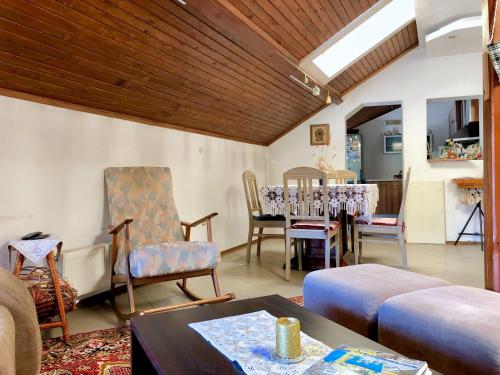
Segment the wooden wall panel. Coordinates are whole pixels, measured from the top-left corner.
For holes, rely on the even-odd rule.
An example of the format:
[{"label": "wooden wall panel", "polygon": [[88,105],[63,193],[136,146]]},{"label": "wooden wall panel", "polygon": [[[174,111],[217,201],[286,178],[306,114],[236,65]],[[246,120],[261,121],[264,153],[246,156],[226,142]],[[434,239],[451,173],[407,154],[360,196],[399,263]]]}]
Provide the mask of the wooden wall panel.
[{"label": "wooden wall panel", "polygon": [[[45,97],[57,105],[65,103],[81,108],[93,108],[98,112],[123,117],[143,119],[145,123],[151,123],[258,144],[267,145],[325,106],[325,91],[318,97],[291,80],[289,76],[302,77],[297,62],[374,4],[377,0],[189,0],[185,6],[174,0],[134,0],[126,1],[80,0],[1,0],[0,5],[0,86],[4,93],[20,92],[19,96]],[[331,93],[336,103],[341,103],[340,95],[371,75],[415,42],[414,29],[409,29],[355,64],[332,82]]]},{"label": "wooden wall panel", "polygon": [[347,119],[346,124],[347,129],[352,129],[357,127],[367,122],[379,117],[396,109],[401,107],[401,105],[398,104],[394,105],[388,105],[370,106],[366,106],[362,108],[357,112]]}]

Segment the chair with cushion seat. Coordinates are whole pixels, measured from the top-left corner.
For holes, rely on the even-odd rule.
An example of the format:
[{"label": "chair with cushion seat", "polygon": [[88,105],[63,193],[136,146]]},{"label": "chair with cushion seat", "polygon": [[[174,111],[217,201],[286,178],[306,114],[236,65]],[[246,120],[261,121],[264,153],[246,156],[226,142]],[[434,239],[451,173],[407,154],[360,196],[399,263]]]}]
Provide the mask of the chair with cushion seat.
[{"label": "chair with cushion seat", "polygon": [[[216,245],[212,242],[211,219],[218,214],[213,213],[193,223],[181,222],[178,215],[173,198],[170,169],[162,167],[125,167],[121,168],[106,168],[105,175],[109,207],[112,222],[118,224],[108,232],[113,235],[111,258],[112,269],[111,292],[111,301],[116,311],[122,318],[127,319],[136,313],[133,287],[159,282],[174,280],[183,280],[176,285],[193,301],[186,303],[143,311],[143,313],[164,311],[182,307],[227,301],[234,298],[233,294],[221,295],[216,272],[216,268],[220,260],[220,254]],[[187,288],[187,278],[207,275],[211,276],[216,297],[203,299],[198,297]],[[116,284],[127,284],[130,312],[124,313],[118,309],[114,297]],[[195,241],[189,242],[191,229],[203,223],[206,223],[208,242]],[[124,235],[124,241],[118,236],[121,231]],[[185,226],[185,233],[181,229]]]},{"label": "chair with cushion seat", "polygon": [[373,216],[371,220],[363,216],[359,217],[354,220],[354,248],[356,262],[357,264],[361,256],[361,242],[387,242],[392,243],[396,241],[399,245],[400,249],[402,269],[407,269],[407,257],[404,233],[405,228],[404,221],[404,215],[405,203],[407,195],[410,178],[411,168],[408,168],[404,184],[402,199],[398,216],[394,217],[390,215],[382,216],[384,215]]},{"label": "chair with cushion seat", "polygon": [[[285,217],[282,215],[277,215],[263,214],[262,206],[259,197],[258,187],[256,177],[254,173],[250,171],[245,171],[242,176],[246,200],[249,218],[249,228],[247,246],[247,262],[250,262],[252,241],[254,237],[257,237],[257,257],[260,257],[262,239],[269,236],[263,233],[264,228],[285,228]],[[258,233],[254,233],[256,227],[258,229]]]},{"label": "chair with cushion seat", "polygon": [[[285,231],[286,254],[285,273],[285,279],[290,281],[291,273],[291,245],[292,239],[297,239],[296,244],[296,252],[298,256],[299,270],[302,270],[302,239],[316,239],[323,240],[325,245],[325,268],[330,268],[330,255],[331,247],[335,245],[335,250],[336,268],[340,265],[340,255],[339,251],[340,237],[340,226],[338,222],[330,221],[328,186],[327,185],[327,174],[317,169],[308,167],[299,167],[286,171],[283,176],[286,226]],[[290,194],[291,182],[297,192],[297,204],[290,205]],[[321,193],[321,203],[320,207],[315,207],[315,203],[314,196],[319,192],[315,188]],[[335,241],[331,241],[334,237]]]}]

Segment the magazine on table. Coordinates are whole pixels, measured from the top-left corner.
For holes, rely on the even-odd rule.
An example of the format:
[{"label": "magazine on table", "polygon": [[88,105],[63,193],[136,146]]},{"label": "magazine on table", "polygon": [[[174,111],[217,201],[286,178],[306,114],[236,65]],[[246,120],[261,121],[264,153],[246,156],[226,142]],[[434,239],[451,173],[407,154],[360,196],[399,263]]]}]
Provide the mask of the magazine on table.
[{"label": "magazine on table", "polygon": [[377,374],[386,375],[430,375],[431,373],[426,362],[410,359],[397,354],[386,353],[368,349],[351,347],[344,345],[335,349],[319,362],[310,367],[305,373],[308,375],[373,375]]}]

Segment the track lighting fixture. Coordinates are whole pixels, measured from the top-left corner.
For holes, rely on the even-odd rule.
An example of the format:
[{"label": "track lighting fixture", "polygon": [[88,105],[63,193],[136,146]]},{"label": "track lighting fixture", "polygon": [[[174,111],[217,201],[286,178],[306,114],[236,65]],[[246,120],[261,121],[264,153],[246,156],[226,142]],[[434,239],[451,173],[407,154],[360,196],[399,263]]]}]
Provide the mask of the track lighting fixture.
[{"label": "track lighting fixture", "polygon": [[306,73],[305,75],[304,73],[304,83],[307,84],[308,84],[309,80]]},{"label": "track lighting fixture", "polygon": [[320,94],[320,89],[316,83],[314,87],[312,90],[312,94],[315,96],[319,96]]},{"label": "track lighting fixture", "polygon": [[332,100],[330,94],[329,95],[329,91],[328,89],[328,94],[326,98],[325,102],[327,105],[332,104]]}]

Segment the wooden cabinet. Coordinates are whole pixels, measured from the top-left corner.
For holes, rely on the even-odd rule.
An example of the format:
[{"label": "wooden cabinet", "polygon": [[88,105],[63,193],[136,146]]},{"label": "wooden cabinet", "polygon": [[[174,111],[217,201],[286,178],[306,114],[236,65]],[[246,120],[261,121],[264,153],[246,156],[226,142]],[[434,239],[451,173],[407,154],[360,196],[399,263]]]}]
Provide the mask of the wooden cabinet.
[{"label": "wooden cabinet", "polygon": [[395,180],[393,181],[370,181],[367,183],[375,183],[378,185],[379,193],[379,199],[377,207],[376,214],[399,214],[399,210],[402,198],[402,180]]}]

